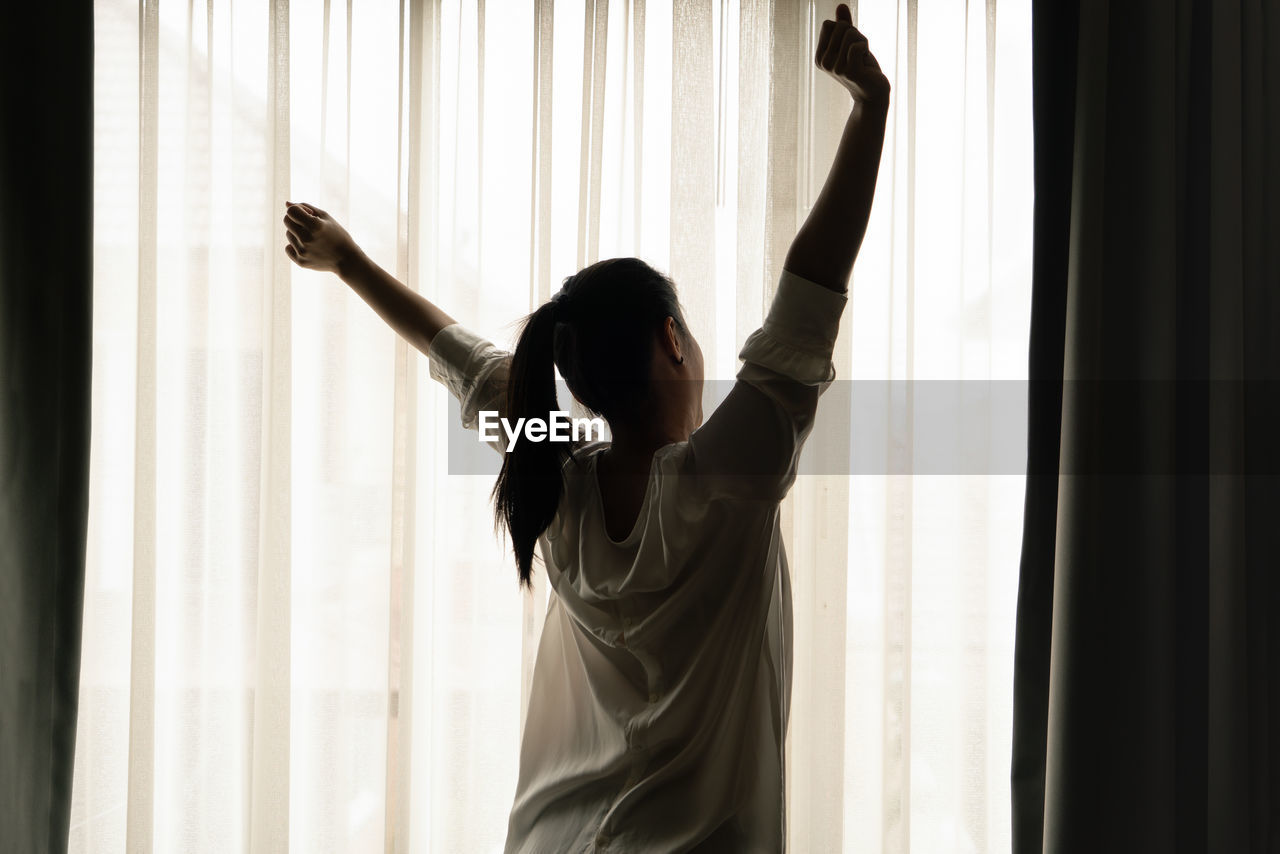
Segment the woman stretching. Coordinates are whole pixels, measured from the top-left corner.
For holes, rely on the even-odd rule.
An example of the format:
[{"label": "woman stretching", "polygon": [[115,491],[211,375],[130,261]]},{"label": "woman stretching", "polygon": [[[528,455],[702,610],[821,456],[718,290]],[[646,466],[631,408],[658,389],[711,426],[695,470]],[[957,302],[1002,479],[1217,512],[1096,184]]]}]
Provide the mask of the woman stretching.
[{"label": "woman stretching", "polygon": [[704,423],[701,408],[703,360],[668,278],[634,257],[602,260],[567,278],[558,294],[526,318],[513,355],[496,348],[373,264],[331,216],[309,205],[287,205],[287,256],[304,268],[335,272],[402,336],[428,356],[430,374],[459,399],[464,425],[475,428],[480,413],[548,420],[557,409],[553,364],[578,402],[608,422],[613,442],[505,441],[493,444],[504,459],[494,491],[496,517],[511,538],[520,584],[528,585],[537,543],[552,593],[538,649],[506,852],[776,852],[785,849],[784,743],[790,695],[791,615],[789,573],[779,525],[779,505],[796,476],[798,453],[811,428],[819,397],[835,376],[831,358],[853,264],[868,221],[885,130],[889,84],[842,3],[820,31],[816,62],[851,92],[853,105],[824,187],[790,247],[767,319],[745,340],[735,387]]}]

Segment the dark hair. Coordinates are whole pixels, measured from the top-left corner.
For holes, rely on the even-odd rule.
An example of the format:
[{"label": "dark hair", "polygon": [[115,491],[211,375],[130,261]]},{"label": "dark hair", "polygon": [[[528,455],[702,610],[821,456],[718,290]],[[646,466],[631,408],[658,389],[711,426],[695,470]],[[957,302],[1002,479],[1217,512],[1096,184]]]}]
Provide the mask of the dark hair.
[{"label": "dark hair", "polygon": [[[641,418],[646,409],[653,340],[667,317],[673,317],[682,337],[688,334],[672,280],[636,257],[601,260],[566,278],[559,293],[524,319],[510,367],[505,417],[514,422],[520,418],[548,418],[558,408],[553,367],[558,368],[572,394],[591,413],[611,422]],[[506,455],[493,492],[496,526],[506,528],[512,542],[521,586],[529,587],[536,540],[554,520],[563,492],[563,466],[576,447],[568,443],[518,441]]]}]

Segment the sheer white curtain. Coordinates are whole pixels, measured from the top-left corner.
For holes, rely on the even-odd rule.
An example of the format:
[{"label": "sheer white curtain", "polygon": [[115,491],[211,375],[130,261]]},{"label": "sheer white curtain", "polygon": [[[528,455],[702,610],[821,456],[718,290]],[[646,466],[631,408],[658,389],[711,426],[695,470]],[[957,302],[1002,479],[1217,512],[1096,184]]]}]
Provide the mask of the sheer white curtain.
[{"label": "sheer white curtain", "polygon": [[[374,258],[481,333],[509,344],[515,319],[549,296],[564,277],[597,258],[636,254],[674,275],[713,377],[732,378],[739,344],[761,320],[791,237],[821,185],[848,108],[841,89],[812,70],[813,37],[835,5],[780,0],[345,2],[337,0],[100,0],[96,7],[95,324],[92,470],[83,660],[71,841],[72,851],[500,851],[514,786],[521,721],[547,590],[523,597],[491,522],[488,478],[447,473],[445,392],[428,378],[424,363],[334,278],[293,269],[283,254],[283,202],[309,200],[339,217]],[[855,473],[802,476],[785,507],[795,595],[795,675],[789,746],[790,824],[794,851],[1007,851],[1012,639],[1022,493],[1021,476]],[[853,7],[895,89],[877,201],[835,360],[841,377],[863,379],[1021,379],[1025,374],[1031,243],[1030,2],[896,2]],[[919,417],[907,399],[887,408],[882,441],[908,471]]]}]

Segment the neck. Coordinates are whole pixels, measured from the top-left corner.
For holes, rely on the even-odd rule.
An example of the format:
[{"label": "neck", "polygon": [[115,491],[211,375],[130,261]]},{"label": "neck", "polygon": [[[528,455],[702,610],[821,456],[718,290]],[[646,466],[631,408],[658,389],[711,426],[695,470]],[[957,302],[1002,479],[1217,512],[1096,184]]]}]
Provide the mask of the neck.
[{"label": "neck", "polygon": [[665,445],[688,440],[688,430],[680,430],[673,425],[651,424],[638,430],[625,425],[611,425],[612,441],[609,451],[612,458],[619,461],[632,460],[646,466],[656,451]]}]

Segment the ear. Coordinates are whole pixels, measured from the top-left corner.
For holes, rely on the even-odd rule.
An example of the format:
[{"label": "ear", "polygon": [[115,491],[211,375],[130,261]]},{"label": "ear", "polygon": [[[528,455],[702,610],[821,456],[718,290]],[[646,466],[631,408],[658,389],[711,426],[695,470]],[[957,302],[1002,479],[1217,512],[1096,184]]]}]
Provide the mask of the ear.
[{"label": "ear", "polygon": [[660,341],[663,352],[673,360],[678,362],[684,357],[686,349],[674,317],[668,316],[663,323]]}]

